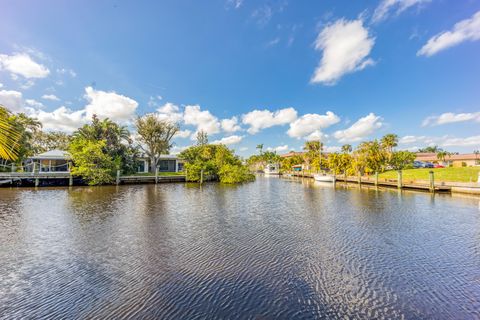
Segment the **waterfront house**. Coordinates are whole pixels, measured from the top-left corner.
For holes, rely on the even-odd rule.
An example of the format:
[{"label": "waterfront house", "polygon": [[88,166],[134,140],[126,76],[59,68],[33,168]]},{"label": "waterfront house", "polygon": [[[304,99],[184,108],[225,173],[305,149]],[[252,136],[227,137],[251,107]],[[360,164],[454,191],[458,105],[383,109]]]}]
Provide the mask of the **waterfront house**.
[{"label": "waterfront house", "polygon": [[[181,159],[174,155],[160,155],[160,159],[158,163],[159,172],[182,172],[184,169],[184,165],[185,161]],[[151,167],[150,160],[151,159],[143,155],[137,159],[138,164],[137,169],[137,173],[148,173]]]},{"label": "waterfront house", "polygon": [[476,166],[480,165],[480,155],[472,153],[466,154],[453,154],[445,157],[445,161],[439,160],[436,153],[417,153],[415,161],[438,163],[447,166],[459,167],[466,166]]},{"label": "waterfront house", "polygon": [[69,167],[70,160],[70,156],[67,151],[55,149],[31,157],[27,159],[25,166],[27,171],[44,172],[70,172],[70,165]]}]

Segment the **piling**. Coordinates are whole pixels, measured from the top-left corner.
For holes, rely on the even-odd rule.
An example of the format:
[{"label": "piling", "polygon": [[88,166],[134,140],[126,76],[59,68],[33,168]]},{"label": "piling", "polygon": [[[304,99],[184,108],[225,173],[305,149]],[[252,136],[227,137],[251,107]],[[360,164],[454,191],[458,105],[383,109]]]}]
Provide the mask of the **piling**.
[{"label": "piling", "polygon": [[119,185],[120,183],[120,171],[121,170],[117,169],[116,176],[116,185]]},{"label": "piling", "polygon": [[429,181],[430,179],[429,188],[430,192],[434,193],[435,191],[434,177],[434,173],[433,171],[429,171]]},{"label": "piling", "polygon": [[375,172],[375,180],[374,185],[377,186],[378,186],[378,172]]},{"label": "piling", "polygon": [[158,166],[156,166],[155,171],[155,184],[159,183],[158,182]]},{"label": "piling", "polygon": [[73,186],[73,175],[70,174],[69,179],[69,186]]},{"label": "piling", "polygon": [[399,190],[400,189],[401,189],[403,185],[402,176],[402,170],[399,170],[397,171],[398,175],[398,181],[397,179],[398,184],[397,186]]},{"label": "piling", "polygon": [[203,174],[203,169],[201,169],[200,178],[200,184],[203,184],[203,178],[204,172]]},{"label": "piling", "polygon": [[358,184],[361,185],[361,175],[359,171],[358,174]]}]

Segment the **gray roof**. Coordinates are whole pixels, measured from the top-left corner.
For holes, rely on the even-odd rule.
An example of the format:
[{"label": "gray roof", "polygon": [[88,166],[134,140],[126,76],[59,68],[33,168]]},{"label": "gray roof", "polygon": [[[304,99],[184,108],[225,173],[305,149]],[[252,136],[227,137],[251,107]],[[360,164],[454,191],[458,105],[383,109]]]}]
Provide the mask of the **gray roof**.
[{"label": "gray roof", "polygon": [[70,155],[67,151],[54,149],[56,150],[51,150],[31,157],[31,159],[39,159],[56,160],[60,159],[63,160],[67,160],[70,156]]}]

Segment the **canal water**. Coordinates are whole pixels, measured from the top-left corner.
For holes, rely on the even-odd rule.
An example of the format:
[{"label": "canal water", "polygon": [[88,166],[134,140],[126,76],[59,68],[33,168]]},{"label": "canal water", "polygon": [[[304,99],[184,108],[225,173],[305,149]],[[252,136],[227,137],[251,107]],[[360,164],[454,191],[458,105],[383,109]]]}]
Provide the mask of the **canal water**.
[{"label": "canal water", "polygon": [[394,319],[480,319],[480,216],[479,199],[390,190],[322,185],[307,181],[259,177],[256,182],[237,186],[229,186],[213,183],[200,187],[195,184],[172,184],[52,189],[0,189],[0,318],[10,319],[31,318],[70,318],[255,319],[377,318]]}]

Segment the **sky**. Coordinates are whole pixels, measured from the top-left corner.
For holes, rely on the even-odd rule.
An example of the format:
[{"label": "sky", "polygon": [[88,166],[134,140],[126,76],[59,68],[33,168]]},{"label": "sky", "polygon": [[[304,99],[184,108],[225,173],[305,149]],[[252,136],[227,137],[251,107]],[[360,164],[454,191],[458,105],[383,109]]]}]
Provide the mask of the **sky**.
[{"label": "sky", "polygon": [[177,122],[181,129],[175,138],[174,154],[195,143],[196,132],[203,130],[208,133],[210,142],[226,144],[243,157],[255,153],[258,144],[281,154],[293,150],[300,151],[306,140],[321,139],[327,151],[336,151],[344,144],[353,144],[395,132],[400,138],[399,149],[411,150],[430,145],[438,145],[451,152],[472,152],[480,147],[480,0],[370,0],[366,1],[312,0],[204,0],[129,1],[125,0],[69,1],[0,0],[0,103],[14,112],[24,112],[40,120],[45,130],[73,131],[90,120],[93,114],[114,120],[134,130],[132,123],[136,116],[153,113],[162,119]]}]

